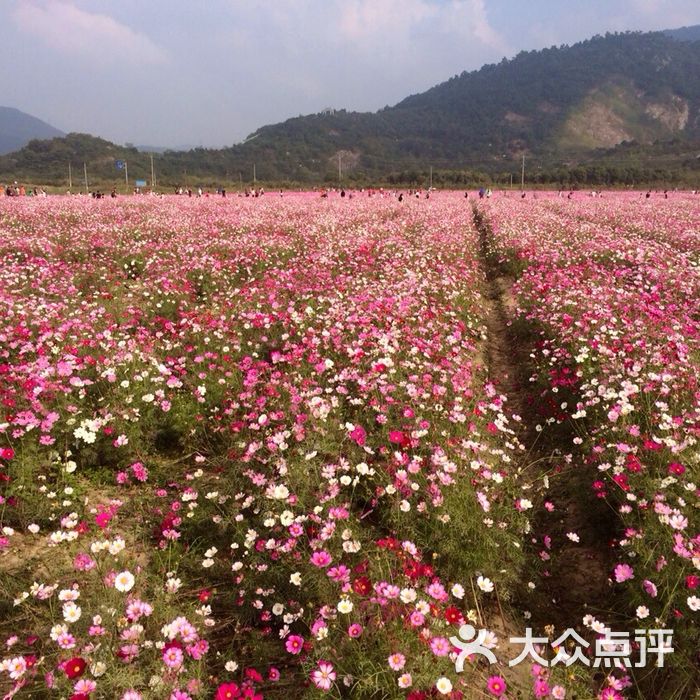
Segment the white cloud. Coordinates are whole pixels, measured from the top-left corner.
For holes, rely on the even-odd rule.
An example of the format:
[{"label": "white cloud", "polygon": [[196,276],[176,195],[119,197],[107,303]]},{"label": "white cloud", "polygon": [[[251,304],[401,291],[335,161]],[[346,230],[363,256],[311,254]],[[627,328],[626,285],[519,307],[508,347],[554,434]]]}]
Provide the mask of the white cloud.
[{"label": "white cloud", "polygon": [[40,4],[26,0],[18,4],[13,14],[14,21],[22,31],[37,37],[50,47],[63,52],[89,57],[92,61],[115,60],[123,61],[133,64],[157,64],[166,62],[167,58],[166,52],[143,34],[137,32],[107,15],[88,12],[77,7],[71,3],[60,0],[53,0]]},{"label": "white cloud", "polygon": [[404,43],[427,29],[435,30],[442,35],[474,40],[490,48],[505,52],[506,44],[488,22],[484,0],[454,0],[438,3],[433,0],[346,0],[340,5],[339,27],[345,38],[352,41],[365,42],[374,40],[386,45],[393,42]]},{"label": "white cloud", "polygon": [[676,28],[682,25],[691,25],[700,22],[700,9],[696,0],[628,0],[629,9],[627,13],[627,21],[628,25],[637,23],[648,29],[665,28],[669,29]]}]

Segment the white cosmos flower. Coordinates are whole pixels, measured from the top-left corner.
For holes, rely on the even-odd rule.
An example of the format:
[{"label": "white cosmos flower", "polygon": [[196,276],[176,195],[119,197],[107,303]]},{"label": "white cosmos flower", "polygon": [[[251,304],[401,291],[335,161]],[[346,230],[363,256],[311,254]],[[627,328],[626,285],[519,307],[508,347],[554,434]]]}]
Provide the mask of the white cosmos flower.
[{"label": "white cosmos flower", "polygon": [[480,575],[477,579],[477,586],[484,592],[492,592],[494,589],[494,584],[490,579]]},{"label": "white cosmos flower", "polygon": [[454,584],[451,590],[453,596],[458,599],[462,599],[465,595],[465,591],[464,587],[460,584]]},{"label": "white cosmos flower", "polygon": [[124,571],[117,574],[115,579],[114,584],[115,589],[121,592],[126,592],[130,591],[134,587],[135,579],[132,573],[128,571]]},{"label": "white cosmos flower", "polygon": [[353,609],[353,603],[349,599],[345,598],[338,603],[337,608],[340,613],[346,614],[350,613]]},{"label": "white cosmos flower", "polygon": [[446,695],[452,692],[453,687],[451,681],[445,677],[440,677],[436,683],[436,688],[441,694]]},{"label": "white cosmos flower", "polygon": [[63,616],[65,621],[69,623],[75,622],[80,619],[81,613],[81,608],[71,601],[67,601],[63,606]]}]

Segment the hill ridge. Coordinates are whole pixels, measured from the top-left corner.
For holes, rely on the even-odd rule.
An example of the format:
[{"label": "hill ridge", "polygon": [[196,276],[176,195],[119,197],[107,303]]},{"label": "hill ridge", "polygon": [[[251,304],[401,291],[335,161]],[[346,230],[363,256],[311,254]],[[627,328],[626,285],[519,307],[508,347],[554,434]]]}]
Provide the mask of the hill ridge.
[{"label": "hill ridge", "polygon": [[[192,177],[214,181],[251,181],[254,168],[259,179],[305,183],[337,181],[339,169],[348,182],[396,177],[398,181],[419,181],[427,168],[500,174],[518,172],[522,156],[550,173],[574,167],[673,168],[697,169],[697,150],[700,143],[700,41],[686,40],[694,28],[683,28],[678,36],[662,32],[629,32],[599,35],[575,44],[521,52],[514,57],[460,74],[376,112],[326,111],[259,127],[244,142],[220,149],[195,148],[189,151],[168,151],[158,155],[158,169],[170,182],[181,183]],[[0,158],[0,178],[13,172],[59,177],[68,159],[87,160],[99,176],[119,182],[111,160],[129,158],[129,174],[148,176],[147,155],[102,140],[72,135],[49,142],[32,142],[19,152]]]}]

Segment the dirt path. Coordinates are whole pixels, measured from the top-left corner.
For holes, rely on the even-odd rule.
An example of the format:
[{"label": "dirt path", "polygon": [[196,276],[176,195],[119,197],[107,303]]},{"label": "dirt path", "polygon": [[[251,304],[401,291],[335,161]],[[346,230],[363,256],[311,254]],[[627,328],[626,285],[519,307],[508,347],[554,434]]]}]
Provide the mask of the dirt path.
[{"label": "dirt path", "polygon": [[[532,537],[525,573],[531,575],[536,587],[533,592],[528,585],[530,581],[523,580],[517,604],[533,613],[528,625],[540,635],[549,626],[553,626],[556,637],[567,628],[582,629],[582,616],[590,614],[613,626],[617,618],[609,578],[612,562],[609,544],[614,522],[607,507],[592,495],[590,469],[574,456],[570,464],[563,457],[573,451],[572,435],[561,429],[538,431],[538,404],[542,400],[530,379],[532,372],[531,349],[537,337],[532,329],[516,322],[516,304],[512,293],[513,279],[502,272],[493,250],[490,225],[478,208],[474,209],[474,220],[480,236],[480,261],[487,280],[487,358],[489,376],[499,390],[507,396],[510,411],[522,417],[520,440],[526,446],[522,479],[523,484],[548,478],[550,486],[547,500],[555,504],[553,513],[540,505],[534,517]],[[567,537],[567,533],[574,533],[581,539],[577,544]],[[544,543],[545,536],[551,537],[551,551]],[[534,570],[541,570],[541,576],[534,578]]]}]

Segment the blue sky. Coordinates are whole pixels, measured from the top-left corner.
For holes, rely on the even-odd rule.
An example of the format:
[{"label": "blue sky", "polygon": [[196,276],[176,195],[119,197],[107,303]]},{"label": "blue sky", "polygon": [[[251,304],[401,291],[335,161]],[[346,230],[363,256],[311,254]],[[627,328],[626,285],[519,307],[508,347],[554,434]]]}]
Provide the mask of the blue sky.
[{"label": "blue sky", "polygon": [[120,143],[220,146],[238,142],[262,125],[331,107],[374,111],[458,74],[527,50],[574,42],[608,31],[664,29],[700,23],[700,0],[186,0],[1,0],[0,13],[0,104],[25,110],[65,131],[86,131]]}]

